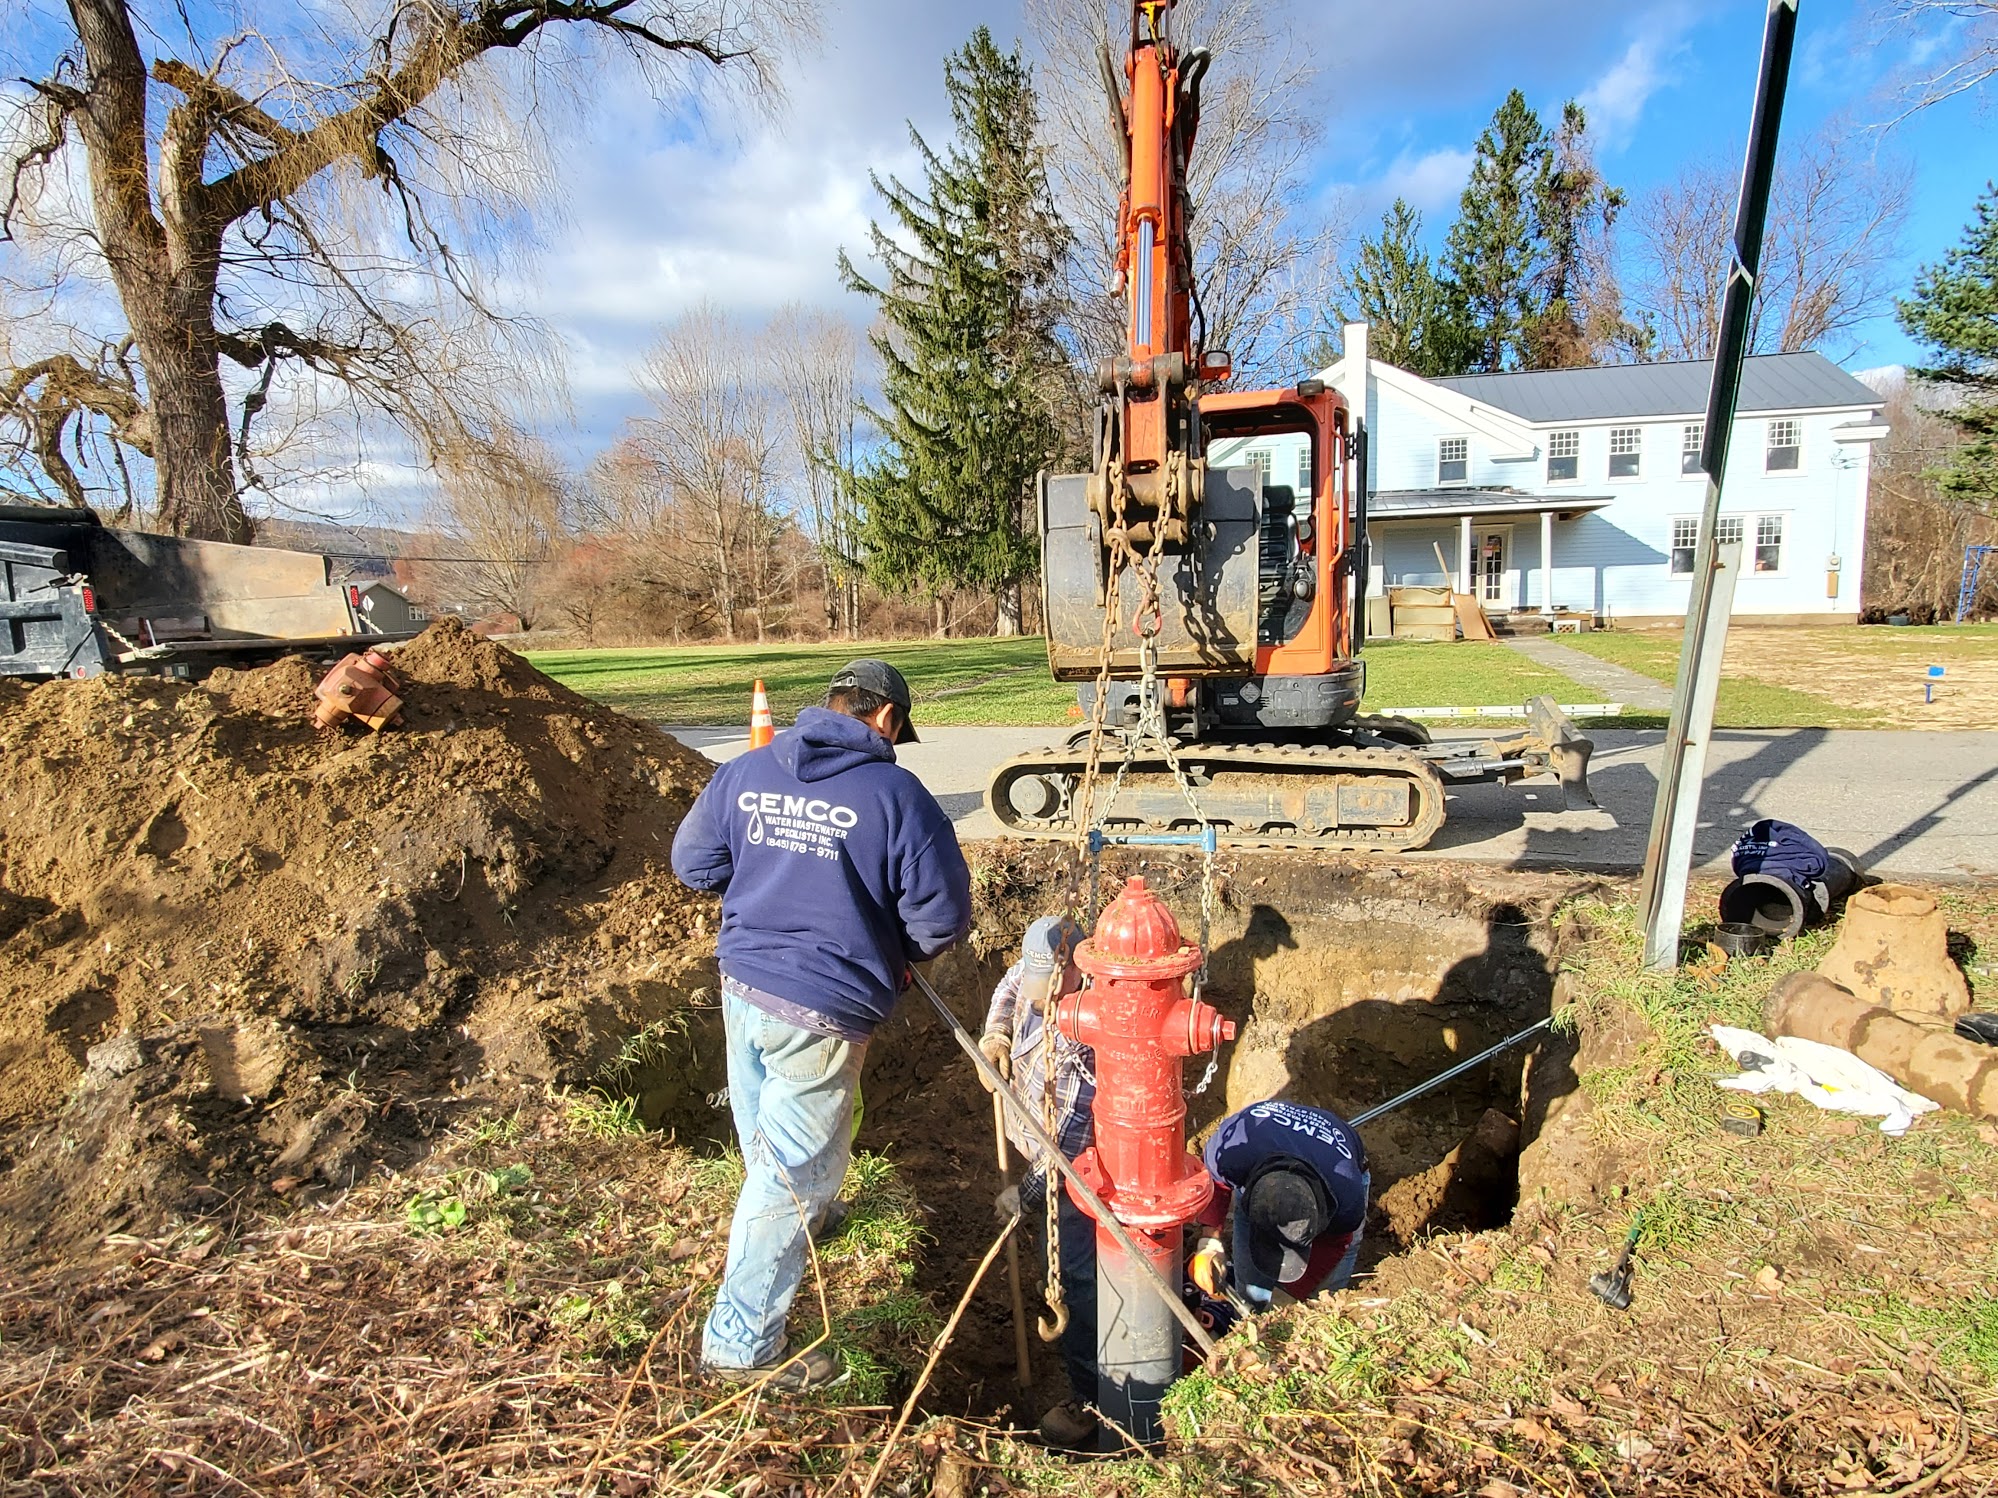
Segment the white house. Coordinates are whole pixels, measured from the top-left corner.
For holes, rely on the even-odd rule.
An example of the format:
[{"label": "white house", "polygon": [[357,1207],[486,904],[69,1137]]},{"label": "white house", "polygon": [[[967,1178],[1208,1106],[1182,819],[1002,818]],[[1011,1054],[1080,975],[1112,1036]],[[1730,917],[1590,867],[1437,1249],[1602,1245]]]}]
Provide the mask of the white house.
[{"label": "white house", "polygon": [[[1444,585],[1438,550],[1456,588],[1476,594],[1490,614],[1580,612],[1623,625],[1684,619],[1705,478],[1698,464],[1711,361],[1423,379],[1363,354],[1373,543],[1371,593],[1393,585]],[[1886,435],[1879,396],[1817,353],[1751,357],[1745,364],[1722,494],[1722,540],[1741,538],[1745,556],[1734,612],[1762,623],[1851,622],[1858,616],[1871,443]],[[1298,472],[1302,438],[1261,438],[1212,459],[1255,463],[1280,484]],[[1321,376],[1358,407],[1344,359]],[[1364,329],[1348,329],[1348,349],[1364,349]]]}]

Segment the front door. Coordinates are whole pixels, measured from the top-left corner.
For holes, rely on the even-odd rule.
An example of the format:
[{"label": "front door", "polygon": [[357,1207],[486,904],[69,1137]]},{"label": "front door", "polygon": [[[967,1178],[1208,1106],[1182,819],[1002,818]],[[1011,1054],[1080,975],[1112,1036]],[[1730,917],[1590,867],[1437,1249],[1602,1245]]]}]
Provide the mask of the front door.
[{"label": "front door", "polygon": [[1477,532],[1477,595],[1481,604],[1488,610],[1503,610],[1511,608],[1514,602],[1512,580],[1510,572],[1510,530],[1493,528]]}]

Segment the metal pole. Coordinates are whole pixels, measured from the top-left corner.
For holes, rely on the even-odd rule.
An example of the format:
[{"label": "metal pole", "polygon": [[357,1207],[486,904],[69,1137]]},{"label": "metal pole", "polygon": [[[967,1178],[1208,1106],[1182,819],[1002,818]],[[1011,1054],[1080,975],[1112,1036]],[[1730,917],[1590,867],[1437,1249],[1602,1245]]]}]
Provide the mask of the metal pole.
[{"label": "metal pole", "polygon": [[990,1090],[1002,1098],[1041,1148],[1048,1163],[1060,1172],[1076,1198],[1141,1268],[1141,1277],[1172,1311],[1206,1357],[1217,1349],[1213,1338],[1181,1300],[1178,1288],[1171,1286],[1152,1263],[1137,1240],[1079,1174],[1038,1119],[980,1051],[969,1032],[921,972],[911,968],[911,976],[943,1020]]},{"label": "metal pole", "polygon": [[1701,453],[1708,480],[1700,526],[1680,666],[1660,770],[1641,895],[1646,966],[1657,970],[1676,967],[1706,748],[1710,734],[1740,548],[1717,545],[1721,489],[1753,309],[1768,200],[1798,14],[1798,0],[1770,0],[1761,66],[1733,234],[1733,262],[1723,295]]},{"label": "metal pole", "polygon": [[1348,1120],[1349,1127],[1358,1128],[1392,1111],[1461,1075],[1549,1027],[1554,1017],[1550,1015],[1531,1026],[1391,1099]]},{"label": "metal pole", "polygon": [[[1015,1344],[1017,1382],[1024,1388],[1032,1387],[1032,1372],[1022,1287],[1020,1259],[1017,1239],[1009,1236],[1006,1246],[1007,1265]],[[997,1162],[1003,1187],[1013,1186],[1010,1156],[1004,1125],[1004,1102],[995,1092],[993,1102]]]}]

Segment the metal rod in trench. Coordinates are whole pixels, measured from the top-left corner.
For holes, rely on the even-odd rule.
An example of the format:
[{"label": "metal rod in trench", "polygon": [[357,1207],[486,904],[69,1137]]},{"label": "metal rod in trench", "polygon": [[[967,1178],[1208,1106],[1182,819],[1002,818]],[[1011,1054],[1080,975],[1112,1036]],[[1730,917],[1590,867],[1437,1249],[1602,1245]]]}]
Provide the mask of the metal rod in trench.
[{"label": "metal rod in trench", "polygon": [[[1007,1263],[1015,1345],[1017,1382],[1025,1389],[1032,1386],[1031,1358],[1026,1326],[1018,1240],[1009,1236],[1006,1246]],[[1003,1186],[1010,1188],[1013,1184],[1010,1156],[1004,1125],[1004,1102],[995,1092],[993,1097],[997,1160]]]},{"label": "metal rod in trench", "polygon": [[1554,1019],[1551,1014],[1531,1026],[1391,1099],[1348,1120],[1349,1126],[1357,1128],[1394,1110],[1472,1069],[1549,1027]]},{"label": "metal rod in trench", "polygon": [[1180,1321],[1205,1357],[1214,1354],[1216,1342],[1148,1258],[1139,1243],[1075,1169],[1040,1122],[978,1048],[966,1028],[920,971],[910,968],[912,978],[939,1014],[990,1090],[1003,1097],[1044,1152],[1044,1158],[1060,1172],[1081,1204],[1094,1216],[1096,1223],[1123,1247],[1144,1280]]}]

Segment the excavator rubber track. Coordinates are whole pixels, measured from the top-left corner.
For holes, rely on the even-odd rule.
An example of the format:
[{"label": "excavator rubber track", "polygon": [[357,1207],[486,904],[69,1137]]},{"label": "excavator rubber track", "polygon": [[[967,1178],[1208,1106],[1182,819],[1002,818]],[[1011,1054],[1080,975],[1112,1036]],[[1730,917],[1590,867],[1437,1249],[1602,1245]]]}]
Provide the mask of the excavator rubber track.
[{"label": "excavator rubber track", "polygon": [[[1215,827],[1220,843],[1231,846],[1395,853],[1424,847],[1444,823],[1445,779],[1427,758],[1397,749],[1340,745],[1263,745],[1196,742],[1175,749],[1200,805],[1200,819]],[[1030,751],[999,765],[988,784],[985,804],[1008,834],[1032,839],[1076,836],[1074,799],[1087,763],[1087,744]],[[1131,762],[1114,804],[1104,805],[1125,750],[1121,739],[1113,735],[1105,743],[1095,797],[1099,827],[1113,833],[1166,833],[1198,830],[1199,825],[1162,754],[1147,751]]]}]

